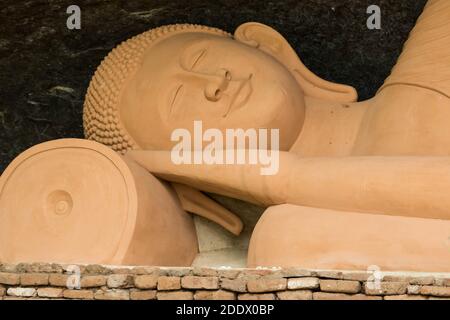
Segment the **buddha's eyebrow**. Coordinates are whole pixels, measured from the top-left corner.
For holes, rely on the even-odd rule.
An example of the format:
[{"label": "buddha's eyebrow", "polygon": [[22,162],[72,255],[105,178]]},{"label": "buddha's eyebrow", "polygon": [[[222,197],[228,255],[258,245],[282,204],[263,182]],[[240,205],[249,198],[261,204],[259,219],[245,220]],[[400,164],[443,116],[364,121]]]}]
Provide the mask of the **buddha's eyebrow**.
[{"label": "buddha's eyebrow", "polygon": [[204,57],[208,50],[208,46],[206,40],[198,40],[192,41],[182,50],[180,57],[180,65],[187,70],[191,70],[195,65],[199,63],[202,58]]},{"label": "buddha's eyebrow", "polygon": [[194,62],[192,64],[190,69],[192,70],[202,58],[203,58],[207,51],[207,49],[205,49],[201,50],[198,54],[197,52],[196,55]]}]

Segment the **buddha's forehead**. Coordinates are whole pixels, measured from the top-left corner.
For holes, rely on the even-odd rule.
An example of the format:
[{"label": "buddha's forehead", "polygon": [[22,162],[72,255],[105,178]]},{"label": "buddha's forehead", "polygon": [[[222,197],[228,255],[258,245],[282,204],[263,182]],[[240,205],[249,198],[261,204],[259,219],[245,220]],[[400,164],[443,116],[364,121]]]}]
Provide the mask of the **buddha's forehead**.
[{"label": "buddha's forehead", "polygon": [[154,47],[159,46],[176,46],[181,47],[187,43],[199,41],[216,41],[220,42],[225,41],[229,41],[234,42],[235,40],[231,37],[220,34],[206,32],[192,31],[186,31],[182,32],[178,32],[171,34],[166,35],[165,37],[156,42]]},{"label": "buddha's forehead", "polygon": [[237,41],[230,37],[219,34],[215,34],[203,32],[184,32],[182,33],[176,33],[172,35],[169,35],[159,40],[147,49],[146,54],[154,56],[165,57],[165,59],[172,57],[176,58],[181,57],[194,51],[203,49],[214,50],[228,49],[231,47],[238,47],[241,45]]}]

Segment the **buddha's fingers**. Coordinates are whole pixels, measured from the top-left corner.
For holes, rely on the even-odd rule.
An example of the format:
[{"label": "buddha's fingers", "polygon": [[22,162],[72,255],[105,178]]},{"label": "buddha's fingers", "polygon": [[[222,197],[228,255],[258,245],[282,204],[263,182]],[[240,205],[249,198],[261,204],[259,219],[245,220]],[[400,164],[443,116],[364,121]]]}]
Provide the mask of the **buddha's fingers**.
[{"label": "buddha's fingers", "polygon": [[236,215],[202,193],[188,186],[176,183],[172,183],[173,186],[181,202],[183,209],[187,211],[198,215],[217,223],[230,232],[237,236],[240,234],[243,228],[243,221]]}]

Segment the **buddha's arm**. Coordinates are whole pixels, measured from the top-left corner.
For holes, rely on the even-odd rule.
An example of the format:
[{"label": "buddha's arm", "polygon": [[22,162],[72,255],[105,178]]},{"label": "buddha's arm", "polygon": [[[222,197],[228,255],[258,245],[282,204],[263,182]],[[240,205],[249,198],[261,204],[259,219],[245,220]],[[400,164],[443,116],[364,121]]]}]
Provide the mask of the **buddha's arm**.
[{"label": "buddha's arm", "polygon": [[387,87],[399,84],[422,87],[441,93],[445,96],[450,97],[450,65],[449,61],[450,49],[450,1],[446,0],[429,0],[405,44],[397,63],[393,69],[391,74],[386,80],[380,91]]},{"label": "buddha's arm", "polygon": [[187,164],[176,165],[171,160],[169,151],[132,151],[128,154],[155,175],[167,180],[189,185],[202,190],[242,199],[253,203],[269,205],[285,203],[347,211],[430,218],[450,219],[450,157],[358,157],[302,158],[286,152],[280,152],[279,172],[275,175],[260,176],[260,165],[201,165]]}]

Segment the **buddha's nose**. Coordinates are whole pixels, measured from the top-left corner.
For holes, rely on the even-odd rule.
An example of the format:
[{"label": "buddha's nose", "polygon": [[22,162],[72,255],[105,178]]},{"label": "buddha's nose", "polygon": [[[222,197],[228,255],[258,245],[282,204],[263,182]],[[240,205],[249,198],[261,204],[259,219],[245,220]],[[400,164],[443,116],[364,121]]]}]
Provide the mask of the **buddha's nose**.
[{"label": "buddha's nose", "polygon": [[232,75],[228,70],[224,69],[220,69],[217,74],[217,76],[211,77],[206,85],[205,90],[205,97],[210,101],[216,101],[220,100],[223,94],[228,87],[229,84],[232,79]]}]

